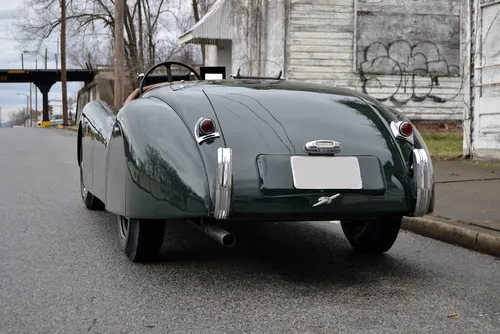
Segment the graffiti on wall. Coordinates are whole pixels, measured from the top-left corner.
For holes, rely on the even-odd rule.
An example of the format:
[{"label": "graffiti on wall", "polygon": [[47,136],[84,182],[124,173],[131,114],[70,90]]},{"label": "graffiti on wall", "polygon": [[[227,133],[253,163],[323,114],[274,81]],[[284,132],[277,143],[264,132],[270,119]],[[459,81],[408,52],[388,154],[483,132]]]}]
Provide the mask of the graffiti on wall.
[{"label": "graffiti on wall", "polygon": [[460,69],[458,65],[449,63],[440,53],[437,45],[429,41],[422,41],[412,44],[405,40],[397,40],[386,45],[380,42],[372,43],[364,49],[363,56],[359,69],[363,92],[373,96],[382,101],[390,100],[396,105],[404,105],[410,101],[422,102],[428,99],[438,103],[444,103],[457,97],[462,89],[442,97],[437,91],[440,86],[439,77],[460,76]]},{"label": "graffiti on wall", "polygon": [[444,78],[461,74],[459,68],[461,61],[460,49],[461,41],[461,3],[454,0],[356,0],[356,70],[360,73],[363,86],[363,91],[383,101],[390,100],[397,105],[409,103],[434,101],[440,103],[452,100],[459,96],[456,86],[458,82],[457,78]]}]

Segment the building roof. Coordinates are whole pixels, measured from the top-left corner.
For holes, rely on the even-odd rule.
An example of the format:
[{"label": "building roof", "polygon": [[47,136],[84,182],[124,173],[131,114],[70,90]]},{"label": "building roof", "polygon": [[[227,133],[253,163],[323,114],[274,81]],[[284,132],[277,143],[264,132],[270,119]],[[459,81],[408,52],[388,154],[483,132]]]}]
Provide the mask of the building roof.
[{"label": "building roof", "polygon": [[216,0],[205,16],[204,16],[191,28],[179,37],[179,42],[182,44],[190,43],[195,44],[215,44],[217,40],[232,40],[231,8],[231,0]]}]

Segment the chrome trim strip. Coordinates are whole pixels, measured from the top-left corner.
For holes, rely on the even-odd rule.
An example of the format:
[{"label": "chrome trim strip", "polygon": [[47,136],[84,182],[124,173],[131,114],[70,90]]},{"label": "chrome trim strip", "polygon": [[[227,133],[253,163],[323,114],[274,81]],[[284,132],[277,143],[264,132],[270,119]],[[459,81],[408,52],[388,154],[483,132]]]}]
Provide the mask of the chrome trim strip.
[{"label": "chrome trim strip", "polygon": [[407,141],[413,145],[414,145],[414,134],[415,128],[412,123],[412,125],[414,129],[411,135],[409,136],[402,136],[399,130],[403,122],[410,122],[408,121],[400,121],[396,122],[392,121],[390,125],[392,133],[396,139],[402,139]]},{"label": "chrome trim strip", "polygon": [[227,219],[230,213],[232,192],[232,150],[229,148],[224,148],[220,147],[217,152],[218,158],[218,164],[216,180],[215,199],[214,215],[216,219]]},{"label": "chrome trim strip", "polygon": [[[304,151],[312,155],[333,155],[338,154],[342,150],[342,146],[340,142],[332,140],[315,140],[306,143],[304,147]],[[320,145],[324,143],[324,146]]]},{"label": "chrome trim strip", "polygon": [[433,192],[434,178],[432,161],[430,156],[425,149],[413,149],[413,174],[415,182],[416,192],[416,201],[413,216],[420,217],[428,213],[430,208]]},{"label": "chrome trim strip", "polygon": [[211,139],[220,138],[220,134],[217,130],[213,133],[205,135],[201,132],[200,127],[201,122],[206,119],[209,119],[205,117],[201,117],[197,122],[195,125],[194,130],[194,135],[198,143],[199,144],[200,144]]}]

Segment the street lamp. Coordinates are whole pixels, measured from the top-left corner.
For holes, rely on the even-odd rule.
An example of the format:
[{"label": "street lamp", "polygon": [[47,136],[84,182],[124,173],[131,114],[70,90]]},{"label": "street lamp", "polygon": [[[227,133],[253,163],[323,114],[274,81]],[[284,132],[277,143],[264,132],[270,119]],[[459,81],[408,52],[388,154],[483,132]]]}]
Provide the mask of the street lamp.
[{"label": "street lamp", "polygon": [[[29,111],[29,95],[22,93],[17,93],[15,94],[19,96],[22,95],[26,96],[27,109],[26,109],[28,113]],[[24,119],[24,124],[26,128],[26,123]],[[31,120],[31,114],[30,116],[30,122]]]}]

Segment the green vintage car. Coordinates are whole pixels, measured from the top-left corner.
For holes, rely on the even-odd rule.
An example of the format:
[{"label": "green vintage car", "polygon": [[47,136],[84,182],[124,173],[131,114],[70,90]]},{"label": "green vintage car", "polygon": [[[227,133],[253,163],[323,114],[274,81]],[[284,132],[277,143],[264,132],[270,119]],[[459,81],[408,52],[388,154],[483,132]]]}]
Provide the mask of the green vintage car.
[{"label": "green vintage car", "polygon": [[[218,222],[227,221],[229,225],[244,221],[272,222],[279,221],[322,221],[339,220],[346,237],[354,249],[361,252],[382,253],[390,249],[398,236],[403,216],[421,216],[432,212],[434,204],[434,179],[431,158],[423,140],[418,131],[406,117],[369,96],[351,90],[288,80],[278,77],[265,78],[237,76],[220,80],[206,80],[190,66],[175,62],[166,62],[153,66],[143,77],[140,85],[119,111],[102,101],[90,101],[83,109],[79,124],[77,147],[82,199],[87,208],[93,210],[105,209],[117,216],[118,233],[124,251],[132,261],[147,261],[154,257],[162,246],[165,229],[173,220],[190,222],[225,246],[233,246],[236,240],[233,234],[218,227]],[[152,72],[163,65],[167,68],[166,82],[154,82]],[[171,65],[180,65],[192,73],[185,76],[173,76]]]}]

